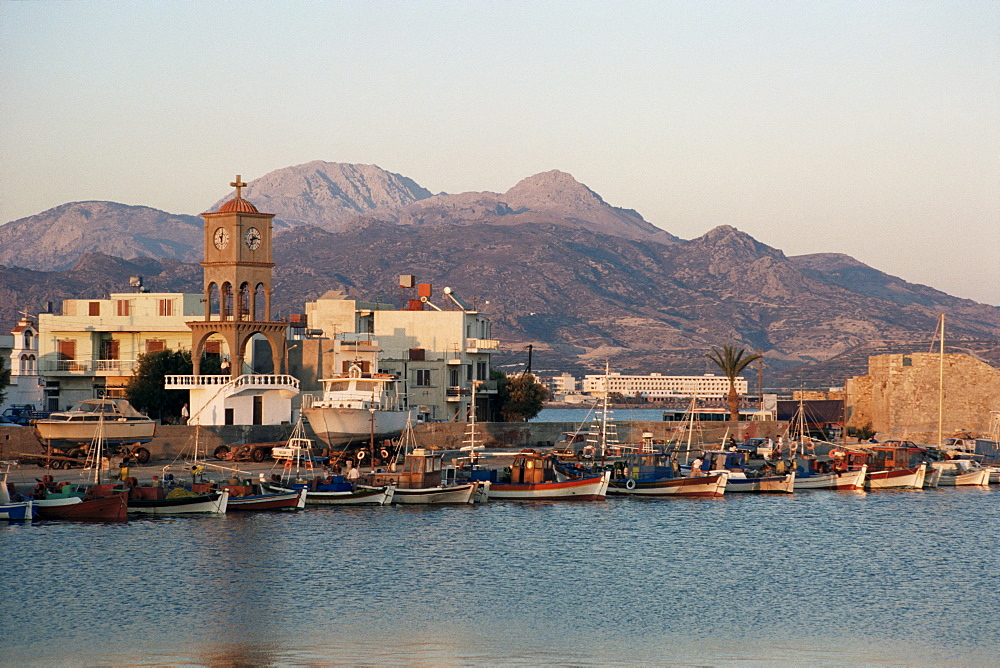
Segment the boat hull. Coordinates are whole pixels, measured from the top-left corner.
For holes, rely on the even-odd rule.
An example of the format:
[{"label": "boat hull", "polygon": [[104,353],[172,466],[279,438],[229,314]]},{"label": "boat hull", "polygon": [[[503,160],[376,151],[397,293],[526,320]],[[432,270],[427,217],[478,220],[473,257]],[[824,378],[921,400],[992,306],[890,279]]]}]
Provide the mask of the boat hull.
[{"label": "boat hull", "polygon": [[224,490],[220,492],[215,492],[187,497],[170,498],[157,500],[135,499],[129,501],[128,508],[130,513],[162,515],[201,513],[209,513],[220,514],[225,513],[228,505],[229,493]]},{"label": "boat hull", "polygon": [[524,501],[551,500],[603,500],[607,494],[610,477],[610,472],[606,472],[602,475],[576,479],[570,479],[559,482],[525,483],[491,483],[489,490],[489,499]]},{"label": "boat hull", "polygon": [[476,481],[471,483],[449,486],[441,486],[417,489],[396,488],[393,495],[393,503],[421,505],[428,504],[471,504],[476,502],[479,485]]},{"label": "boat hull", "polygon": [[[373,413],[366,408],[346,408],[318,406],[314,404],[312,408],[306,408],[302,410],[312,429],[319,439],[330,445],[344,444],[353,441],[370,439],[373,428],[376,440],[397,436],[403,432],[410,414],[409,410],[377,410]],[[374,426],[372,421],[374,415]]]},{"label": "boat hull", "polygon": [[921,489],[924,484],[926,468],[922,463],[919,467],[870,472],[866,473],[865,487],[872,490],[879,489]]},{"label": "boat hull", "polygon": [[127,493],[119,492],[106,496],[86,500],[75,497],[60,499],[48,499],[36,501],[39,517],[45,519],[100,521],[127,521],[128,506]]},{"label": "boat hull", "polygon": [[977,471],[955,475],[949,475],[943,472],[940,477],[938,484],[941,487],[966,486],[987,486],[989,483],[989,470],[982,469]]},{"label": "boat hull", "polygon": [[226,512],[285,510],[296,510],[304,508],[305,504],[306,490],[302,490],[238,497],[230,496],[227,505]]},{"label": "boat hull", "polygon": [[[38,436],[45,443],[66,443],[89,444],[95,439],[100,423],[95,421],[35,420],[34,427]],[[116,444],[148,443],[153,439],[155,428],[155,421],[145,419],[132,421],[103,421],[103,438],[105,443]]]},{"label": "boat hull", "polygon": [[0,520],[5,520],[14,521],[32,519],[37,517],[37,509],[33,500],[22,502],[0,503]]},{"label": "boat hull", "polygon": [[860,490],[864,489],[865,476],[868,468],[864,466],[859,469],[851,471],[820,474],[809,476],[797,475],[794,484],[794,491],[820,489],[843,490]]},{"label": "boat hull", "polygon": [[785,475],[754,478],[741,477],[730,475],[726,483],[725,493],[794,493],[795,473]]},{"label": "boat hull", "polygon": [[687,497],[721,497],[726,492],[728,475],[723,474],[701,476],[683,477],[650,480],[618,479],[612,483],[612,493],[645,498]]},{"label": "boat hull", "polygon": [[390,486],[375,488],[360,488],[350,491],[331,491],[313,490],[298,486],[286,486],[270,483],[264,485],[265,489],[274,492],[283,492],[296,491],[300,489],[306,489],[305,504],[311,505],[389,505],[393,499],[395,488]]}]

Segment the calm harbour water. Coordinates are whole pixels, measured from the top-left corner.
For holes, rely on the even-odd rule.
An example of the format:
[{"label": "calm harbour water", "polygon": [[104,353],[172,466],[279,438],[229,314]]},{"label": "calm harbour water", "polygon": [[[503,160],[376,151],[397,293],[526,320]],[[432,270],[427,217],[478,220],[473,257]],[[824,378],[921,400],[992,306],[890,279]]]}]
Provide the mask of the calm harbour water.
[{"label": "calm harbour water", "polygon": [[736,495],[720,499],[647,501],[615,498],[596,503],[493,503],[470,507],[311,508],[302,513],[137,519],[121,525],[41,522],[0,526],[1,665],[413,665],[436,666],[483,665],[836,665],[989,666],[1000,656],[1000,566],[1000,490],[993,488],[898,492],[804,492],[788,497]]},{"label": "calm harbour water", "polygon": [[[590,406],[582,408],[549,408],[543,409],[529,422],[560,422],[582,424],[586,427],[595,420],[594,412]],[[611,416],[615,422],[645,421],[661,421],[663,416],[663,409],[653,408],[617,408],[611,410]]]}]

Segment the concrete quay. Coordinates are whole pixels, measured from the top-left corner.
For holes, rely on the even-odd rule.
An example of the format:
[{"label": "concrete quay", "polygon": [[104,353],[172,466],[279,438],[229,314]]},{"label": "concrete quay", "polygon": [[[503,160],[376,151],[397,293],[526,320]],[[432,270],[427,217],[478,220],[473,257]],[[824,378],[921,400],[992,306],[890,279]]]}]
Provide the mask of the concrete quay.
[{"label": "concrete quay", "polygon": [[[144,446],[150,451],[153,460],[168,460],[193,457],[196,444],[199,458],[210,457],[219,445],[254,443],[280,443],[287,440],[292,430],[292,425],[272,426],[208,426],[199,428],[183,425],[157,425],[154,440]],[[511,423],[477,422],[477,443],[492,449],[550,447],[558,441],[563,433],[576,431],[579,425],[575,423]],[[449,450],[461,448],[467,438],[467,425],[463,423],[419,423],[413,426],[417,446]],[[639,443],[644,433],[651,433],[654,440],[666,442],[677,438],[681,423],[657,421],[615,422],[620,443]],[[0,427],[0,460],[15,458],[16,453],[42,454],[43,448],[33,429],[26,427],[5,427]],[[776,437],[784,431],[785,422],[741,422],[735,436],[738,441],[748,437]],[[729,423],[719,422],[706,424],[692,436],[692,444],[719,442],[727,433]],[[323,444],[305,423],[307,434],[320,448]],[[359,439],[357,446],[366,443],[368,439]]]}]

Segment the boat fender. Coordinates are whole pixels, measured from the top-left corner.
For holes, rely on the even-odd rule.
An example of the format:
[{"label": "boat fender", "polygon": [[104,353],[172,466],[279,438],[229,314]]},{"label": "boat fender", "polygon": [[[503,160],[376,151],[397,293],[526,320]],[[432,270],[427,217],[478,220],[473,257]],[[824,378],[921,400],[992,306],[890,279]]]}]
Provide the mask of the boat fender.
[{"label": "boat fender", "polygon": [[284,465],[284,470],[291,470],[292,466],[292,459],[287,459]]},{"label": "boat fender", "polygon": [[630,478],[629,478],[625,484],[626,489],[630,490],[634,489],[636,484],[634,479]]}]

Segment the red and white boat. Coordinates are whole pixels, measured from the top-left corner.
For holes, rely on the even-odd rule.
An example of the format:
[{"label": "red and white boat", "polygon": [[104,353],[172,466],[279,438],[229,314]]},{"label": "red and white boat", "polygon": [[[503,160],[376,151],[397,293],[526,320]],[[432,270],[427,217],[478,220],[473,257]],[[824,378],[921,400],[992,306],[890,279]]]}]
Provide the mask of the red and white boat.
[{"label": "red and white boat", "polygon": [[571,478],[559,481],[553,466],[553,457],[532,451],[523,451],[516,456],[511,466],[509,479],[502,478],[490,484],[489,493],[490,499],[535,501],[536,500],[574,500],[585,501],[606,499],[610,477],[610,471],[594,474],[584,474],[577,478]]},{"label": "red and white boat", "polygon": [[923,489],[927,468],[924,463],[916,467],[898,468],[876,471],[870,471],[866,474],[865,487],[870,490],[881,489]]},{"label": "red and white boat", "polygon": [[41,519],[104,521],[126,521],[128,512],[127,491],[123,490],[102,497],[88,498],[74,497],[52,498],[33,501]]}]

